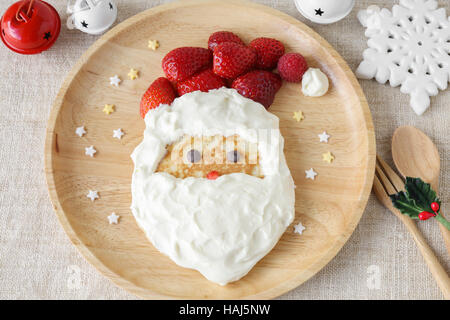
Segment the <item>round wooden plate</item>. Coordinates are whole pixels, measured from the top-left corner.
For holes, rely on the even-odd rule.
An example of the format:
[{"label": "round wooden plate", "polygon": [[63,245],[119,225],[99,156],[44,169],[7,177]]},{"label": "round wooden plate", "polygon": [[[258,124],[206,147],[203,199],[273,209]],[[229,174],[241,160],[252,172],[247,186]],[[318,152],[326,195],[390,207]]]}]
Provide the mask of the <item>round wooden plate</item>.
[{"label": "round wooden plate", "polygon": [[[272,298],[296,287],[314,275],[334,257],[353,232],[364,210],[371,188],[374,170],[375,142],[370,112],[362,91],[352,72],[336,51],[322,38],[296,19],[267,7],[243,1],[179,1],[145,11],[120,24],[99,39],[82,57],[69,74],[56,99],[48,124],[45,154],[46,173],[50,195],[60,222],[73,243],[96,268],[118,285],[142,297],[149,298],[226,299],[255,298]],[[241,36],[247,42],[257,37],[274,37],[283,42],[288,52],[301,52],[312,66],[319,67],[327,73],[331,82],[330,92],[321,98],[309,98],[302,95],[300,85],[284,83],[270,110],[280,118],[281,131],[286,140],[285,154],[296,184],[296,224],[301,221],[306,227],[303,235],[295,234],[291,225],[276,247],[241,280],[223,287],[207,281],[198,272],[180,267],[154,248],[137,225],[129,208],[131,201],[130,185],[133,166],[130,155],[142,138],[144,123],[139,114],[139,103],[142,94],[156,77],[163,76],[161,60],[168,51],[181,46],[207,46],[208,35],[217,30],[230,30]],[[118,74],[123,80],[119,88],[109,85],[109,77]],[[107,217],[112,211],[120,216],[120,224],[109,225]],[[313,168],[319,173],[315,181],[305,179],[305,170]],[[326,130],[331,136],[329,144],[319,143],[318,134]],[[99,191],[100,198],[93,203],[85,196],[90,189]],[[161,45],[158,50],[152,52],[147,46],[149,39],[158,39]],[[114,104],[117,111],[107,116],[102,111],[104,104]],[[140,71],[140,77],[132,81],[126,76],[131,67]],[[336,157],[330,165],[322,160],[322,154],[329,151]],[[293,111],[302,110],[306,118],[300,123],[293,119]],[[93,158],[86,156],[84,148],[93,145],[98,151]],[[113,129],[122,128],[126,135],[120,140],[113,138]],[[81,138],[75,135],[75,128],[84,125],[88,133]]]}]

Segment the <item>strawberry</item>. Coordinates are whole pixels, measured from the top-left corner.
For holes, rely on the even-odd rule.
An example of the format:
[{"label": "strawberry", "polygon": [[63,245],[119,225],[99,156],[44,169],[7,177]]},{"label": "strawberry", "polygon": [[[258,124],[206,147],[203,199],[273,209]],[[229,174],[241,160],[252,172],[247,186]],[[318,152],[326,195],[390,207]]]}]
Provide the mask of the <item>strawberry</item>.
[{"label": "strawberry", "polygon": [[221,87],[225,86],[224,80],[213,72],[212,69],[207,69],[182,82],[177,83],[177,89],[179,96],[181,96],[187,93],[199,90],[203,92],[208,92],[209,90],[221,88]]},{"label": "strawberry", "polygon": [[227,79],[234,79],[240,75],[245,73],[252,68],[256,61],[256,53],[252,49],[236,43],[230,42],[226,42],[216,46],[214,50],[213,65],[213,69],[216,74]]},{"label": "strawberry", "polygon": [[227,88],[231,88],[232,86],[232,84],[234,80],[232,79],[224,79],[225,83]]},{"label": "strawberry", "polygon": [[164,77],[160,77],[153,82],[147,90],[142,97],[140,105],[140,114],[144,119],[147,112],[151,109],[157,108],[160,104],[171,104],[176,97],[175,91],[170,81]]},{"label": "strawberry", "polygon": [[208,48],[212,51],[214,51],[214,48],[218,45],[225,42],[233,42],[241,45],[245,45],[243,41],[235,34],[231,32],[225,31],[220,31],[213,33],[209,38],[208,44]]},{"label": "strawberry", "polygon": [[274,69],[277,65],[279,59],[285,53],[285,49],[283,44],[279,41],[275,39],[262,37],[253,40],[248,46],[252,48],[256,51],[257,55],[256,68],[261,69]]},{"label": "strawberry", "polygon": [[236,89],[243,96],[253,100],[262,104],[266,109],[270,107],[275,97],[276,92],[281,88],[282,82],[280,77],[276,74],[268,71],[262,70],[255,70],[241,76],[235,80],[232,85],[232,88]]},{"label": "strawberry", "polygon": [[305,59],[301,54],[297,53],[288,53],[283,55],[278,62],[278,71],[281,77],[285,80],[289,82],[300,82],[305,72],[307,71],[308,67],[307,63]]},{"label": "strawberry", "polygon": [[193,47],[181,47],[171,51],[162,59],[162,67],[166,76],[170,81],[175,82],[183,81],[189,78],[198,72],[209,67],[211,65],[212,55],[211,51],[205,48]]}]

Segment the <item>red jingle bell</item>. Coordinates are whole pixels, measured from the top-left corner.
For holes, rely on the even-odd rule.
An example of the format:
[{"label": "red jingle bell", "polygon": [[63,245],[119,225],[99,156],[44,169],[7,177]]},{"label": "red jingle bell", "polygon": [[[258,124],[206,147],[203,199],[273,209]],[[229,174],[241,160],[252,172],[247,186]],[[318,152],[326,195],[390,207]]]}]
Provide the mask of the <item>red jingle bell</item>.
[{"label": "red jingle bell", "polygon": [[10,49],[21,54],[37,54],[51,47],[58,37],[60,32],[61,24],[59,15],[55,9],[49,4],[40,0],[23,0],[15,3],[7,9],[0,21],[0,36],[5,45]]}]

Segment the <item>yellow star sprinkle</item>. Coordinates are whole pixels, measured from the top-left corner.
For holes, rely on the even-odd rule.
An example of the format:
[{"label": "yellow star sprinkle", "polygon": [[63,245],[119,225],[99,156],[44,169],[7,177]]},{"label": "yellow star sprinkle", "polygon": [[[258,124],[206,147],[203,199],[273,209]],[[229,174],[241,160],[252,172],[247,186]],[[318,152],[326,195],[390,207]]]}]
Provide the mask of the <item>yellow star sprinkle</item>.
[{"label": "yellow star sprinkle", "polygon": [[132,80],[134,80],[138,78],[139,72],[138,70],[132,68],[128,74],[128,77]]},{"label": "yellow star sprinkle", "polygon": [[157,40],[149,40],[148,43],[148,48],[152,49],[154,52],[158,47],[159,49],[160,44],[159,46],[159,41]]},{"label": "yellow star sprinkle", "polygon": [[297,111],[299,112],[294,112],[293,118],[297,120],[297,122],[299,122],[304,119],[304,116],[302,111]]},{"label": "yellow star sprinkle", "polygon": [[115,106],[111,104],[105,104],[104,109],[103,107],[103,112],[108,115],[115,111]]},{"label": "yellow star sprinkle", "polygon": [[329,162],[327,163],[331,163],[335,158],[331,153],[332,152],[328,152],[323,154],[322,153],[323,161]]}]

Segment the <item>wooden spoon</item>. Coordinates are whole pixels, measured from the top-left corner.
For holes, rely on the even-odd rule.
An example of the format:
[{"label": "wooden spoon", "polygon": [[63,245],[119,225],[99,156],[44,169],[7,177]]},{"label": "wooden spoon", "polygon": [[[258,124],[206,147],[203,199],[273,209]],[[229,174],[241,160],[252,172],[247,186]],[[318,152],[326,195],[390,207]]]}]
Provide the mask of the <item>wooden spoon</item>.
[{"label": "wooden spoon", "polygon": [[[438,192],[439,183],[440,159],[438,151],[436,147],[429,137],[417,128],[410,126],[396,128],[392,140],[392,152],[394,163],[401,174],[405,177],[419,177],[426,182],[431,184],[433,189]],[[443,226],[442,224],[438,223],[448,252],[450,255],[450,231]]]}]

